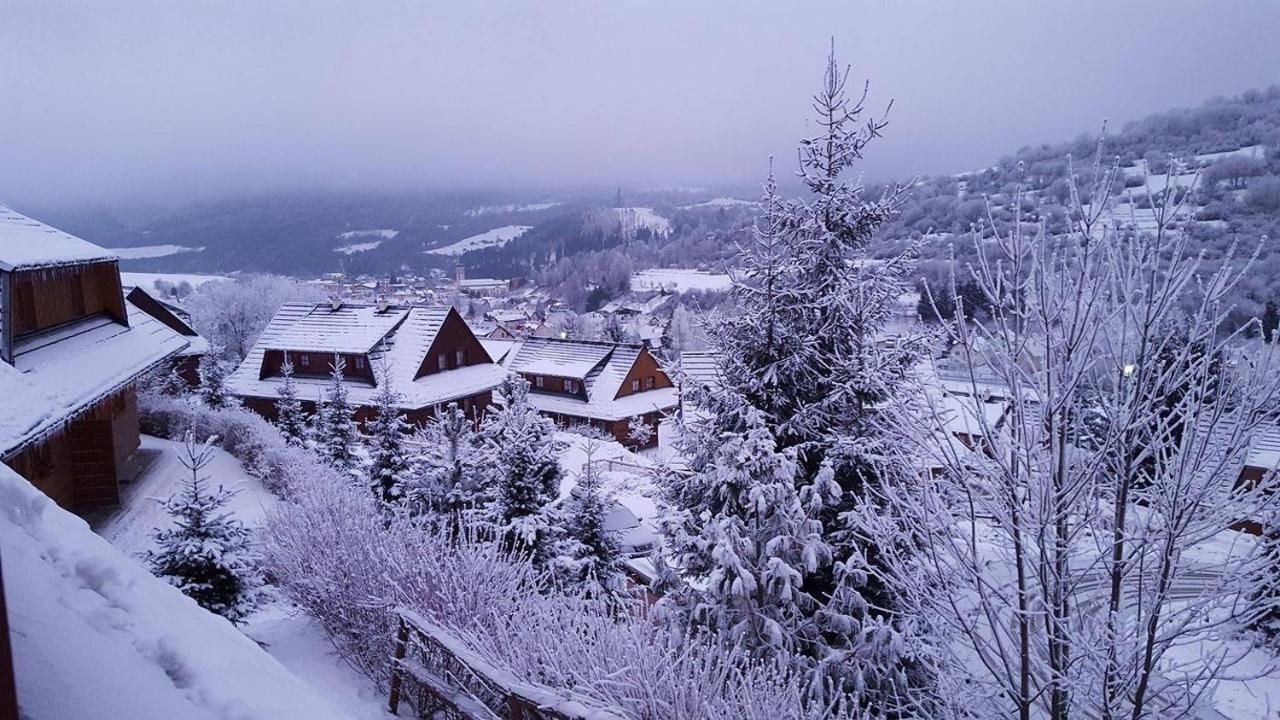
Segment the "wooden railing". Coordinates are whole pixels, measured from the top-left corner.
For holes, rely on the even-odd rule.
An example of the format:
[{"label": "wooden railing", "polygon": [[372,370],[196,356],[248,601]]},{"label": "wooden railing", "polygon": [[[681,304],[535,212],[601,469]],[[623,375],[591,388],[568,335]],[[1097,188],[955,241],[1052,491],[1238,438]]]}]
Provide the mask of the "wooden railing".
[{"label": "wooden railing", "polygon": [[614,710],[594,706],[574,697],[571,693],[521,681],[481,657],[451,633],[411,611],[403,608],[396,610],[398,628],[392,664],[389,711],[396,716],[401,704],[407,702],[416,712],[417,717],[437,720],[624,720],[625,716]]}]

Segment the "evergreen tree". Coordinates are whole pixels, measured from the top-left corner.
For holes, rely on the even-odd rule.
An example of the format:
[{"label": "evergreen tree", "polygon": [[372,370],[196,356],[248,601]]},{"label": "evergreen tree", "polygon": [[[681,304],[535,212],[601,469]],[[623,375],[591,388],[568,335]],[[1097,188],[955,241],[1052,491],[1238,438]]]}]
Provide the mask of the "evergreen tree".
[{"label": "evergreen tree", "polygon": [[344,360],[337,354],[331,366],[331,383],[320,402],[316,417],[315,438],[320,454],[331,464],[341,470],[352,472],[358,463],[353,451],[358,442],[358,434],[348,396],[348,392],[343,383]]},{"label": "evergreen tree", "polygon": [[380,373],[379,388],[374,397],[376,408],[375,415],[368,428],[371,438],[369,481],[372,491],[386,503],[397,502],[403,497],[405,480],[409,473],[410,466],[404,445],[404,438],[410,427],[401,415],[398,405],[400,396],[392,386],[389,373],[384,370]]},{"label": "evergreen tree", "polygon": [[281,374],[284,380],[283,385],[277,390],[278,398],[275,405],[277,413],[276,425],[289,443],[300,446],[304,445],[307,433],[306,422],[294,379],[294,367],[286,353],[281,370]]},{"label": "evergreen tree", "polygon": [[699,580],[670,594],[671,614],[710,625],[765,655],[783,649],[804,653],[817,673],[865,690],[873,711],[891,714],[929,680],[906,649],[916,646],[911,620],[899,614],[900,603],[888,586],[882,542],[908,552],[914,539],[894,532],[895,522],[878,520],[874,539],[863,523],[879,517],[878,487],[912,473],[894,461],[893,441],[874,409],[899,398],[915,353],[909,343],[884,337],[894,301],[904,293],[909,257],[873,262],[865,252],[875,230],[895,212],[896,194],[873,200],[841,178],[885,125],[884,120],[861,121],[863,101],[851,102],[845,94],[846,75],[831,54],[814,104],[821,133],[800,143],[801,177],[809,193],[802,201],[782,199],[770,171],[752,241],[740,250],[732,293],[736,309],[709,317],[706,334],[715,347],[723,381],[715,388],[693,388],[688,397],[707,419],[688,429],[681,444],[692,475],[669,474],[665,483],[665,540],[687,580]]},{"label": "evergreen tree", "polygon": [[458,514],[472,516],[478,511],[487,509],[493,498],[486,481],[489,464],[474,424],[456,404],[449,404],[417,434],[418,445],[423,448],[414,459],[413,470],[407,482],[406,494],[411,503],[420,510],[449,515]]},{"label": "evergreen tree", "polygon": [[492,459],[490,483],[495,496],[490,515],[511,548],[528,555],[535,564],[543,565],[550,556],[550,548],[558,531],[547,506],[558,496],[561,473],[557,458],[557,444],[554,439],[555,425],[528,403],[528,382],[511,374],[499,389],[499,409],[486,416],[482,429],[485,445]]},{"label": "evergreen tree", "polygon": [[637,415],[630,420],[628,426],[628,440],[636,446],[642,448],[648,446],[654,435],[654,429],[643,415]]},{"label": "evergreen tree", "polygon": [[568,503],[565,534],[556,563],[559,574],[571,583],[583,586],[589,596],[599,597],[615,604],[620,601],[625,586],[621,550],[615,534],[606,529],[605,522],[608,505],[601,486],[601,479],[592,462],[598,441],[586,440],[587,459],[583,471]]},{"label": "evergreen tree", "polygon": [[155,532],[158,549],[147,552],[146,560],[154,573],[193,599],[202,607],[237,622],[254,609],[262,582],[257,567],[249,530],[223,511],[232,494],[220,488],[209,493],[204,486],[208,479],[200,474],[213,458],[212,437],[203,444],[197,442],[190,431],[186,434],[180,460],[191,472],[191,480],[181,493],[166,502],[166,508],[176,527]]},{"label": "evergreen tree", "polygon": [[208,407],[216,409],[230,407],[234,407],[238,404],[235,398],[226,390],[225,383],[228,374],[227,367],[219,358],[220,348],[215,347],[201,357],[198,368],[200,381],[199,396]]}]

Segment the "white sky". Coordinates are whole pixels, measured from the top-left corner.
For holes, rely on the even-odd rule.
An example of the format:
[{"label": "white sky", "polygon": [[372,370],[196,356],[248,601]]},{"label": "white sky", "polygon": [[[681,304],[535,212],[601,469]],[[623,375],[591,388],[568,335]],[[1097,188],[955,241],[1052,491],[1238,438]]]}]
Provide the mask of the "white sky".
[{"label": "white sky", "polygon": [[643,2],[639,0],[487,2],[83,1],[4,0],[0,9],[0,199],[54,202],[201,198],[256,190],[325,187],[369,189],[490,188],[593,184],[631,186],[759,181],[771,152],[789,169],[831,34],[857,78],[871,78],[873,105],[896,100],[886,139],[872,150],[865,169],[871,178],[963,170],[986,164],[1024,144],[1062,140],[1099,126],[1280,81],[1280,1],[974,2]]}]

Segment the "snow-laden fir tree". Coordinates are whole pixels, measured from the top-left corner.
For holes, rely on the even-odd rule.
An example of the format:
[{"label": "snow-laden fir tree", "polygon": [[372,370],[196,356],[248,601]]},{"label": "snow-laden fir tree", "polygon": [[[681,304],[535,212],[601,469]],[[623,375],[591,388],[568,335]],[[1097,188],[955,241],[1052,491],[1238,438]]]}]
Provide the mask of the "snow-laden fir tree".
[{"label": "snow-laden fir tree", "polygon": [[307,424],[294,378],[294,367],[286,352],[281,369],[282,384],[277,390],[278,398],[275,405],[277,417],[276,425],[289,443],[300,446],[304,445],[307,435]]},{"label": "snow-laden fir tree", "polygon": [[199,362],[198,371],[200,382],[198,393],[201,399],[208,407],[217,409],[238,406],[236,399],[230,394],[225,385],[228,374],[227,366],[224,361],[220,359],[220,348],[211,348],[209,352],[202,356]]},{"label": "snow-laden fir tree", "polygon": [[494,495],[490,517],[512,549],[527,554],[535,564],[542,565],[549,557],[558,529],[549,505],[557,497],[561,477],[554,423],[535,409],[528,401],[529,386],[526,380],[511,374],[500,386],[497,411],[491,410],[485,419],[481,430],[491,462],[489,483]]},{"label": "snow-laden fir tree", "polygon": [[642,448],[648,446],[653,437],[654,429],[643,415],[637,415],[630,420],[628,424],[628,440],[634,445]]},{"label": "snow-laden fir tree", "polygon": [[800,175],[808,194],[796,201],[780,198],[771,171],[751,242],[740,248],[731,306],[707,319],[706,337],[711,340],[722,380],[716,387],[692,389],[688,399],[698,409],[680,444],[692,474],[666,473],[664,536],[674,564],[689,584],[674,583],[666,603],[671,614],[711,626],[765,656],[787,649],[808,657],[815,676],[863,689],[871,710],[891,714],[909,712],[908,706],[927,702],[929,677],[914,653],[920,639],[884,578],[881,549],[911,547],[913,539],[882,522],[872,537],[860,520],[877,515],[877,487],[908,477],[912,470],[894,461],[893,442],[875,409],[898,396],[915,353],[911,341],[885,335],[894,302],[905,290],[908,256],[873,261],[866,252],[875,230],[896,210],[897,194],[871,199],[843,177],[884,126],[884,120],[862,121],[863,99],[851,102],[844,91],[847,73],[837,65],[833,51],[814,103],[820,133],[799,143]]},{"label": "snow-laden fir tree", "polygon": [[404,484],[410,472],[410,463],[404,442],[410,427],[401,414],[399,406],[400,394],[394,389],[387,367],[383,366],[379,372],[379,387],[374,396],[375,416],[366,428],[370,436],[370,455],[368,471],[368,480],[374,494],[387,503],[398,502],[404,495]]},{"label": "snow-laden fir tree", "polygon": [[583,470],[565,508],[565,536],[559,545],[558,556],[555,560],[557,574],[571,585],[578,585],[588,596],[600,598],[615,604],[621,600],[625,586],[620,545],[615,533],[606,528],[606,518],[609,502],[602,487],[601,478],[593,460],[599,444],[597,440],[585,439],[586,460]]},{"label": "snow-laden fir tree", "polygon": [[340,356],[335,354],[330,376],[331,381],[320,401],[315,420],[314,437],[318,452],[331,464],[342,471],[353,471],[359,462],[354,452],[358,442],[358,432],[354,418],[354,413],[349,401],[348,392],[343,382],[345,362]]},{"label": "snow-laden fir tree", "polygon": [[415,434],[415,445],[420,449],[413,459],[411,472],[406,482],[406,496],[411,506],[420,511],[446,515],[460,515],[472,518],[488,508],[494,497],[487,482],[490,478],[488,456],[473,422],[457,404],[450,404]]},{"label": "snow-laden fir tree", "polygon": [[213,437],[200,444],[188,430],[178,459],[192,472],[190,480],[180,493],[169,500],[164,507],[175,523],[171,529],[159,530],[155,533],[157,548],[147,552],[146,560],[153,572],[207,609],[237,623],[255,608],[262,582],[249,530],[226,512],[225,507],[232,494],[219,487],[211,491],[206,485],[210,479],[201,473],[214,458]]}]

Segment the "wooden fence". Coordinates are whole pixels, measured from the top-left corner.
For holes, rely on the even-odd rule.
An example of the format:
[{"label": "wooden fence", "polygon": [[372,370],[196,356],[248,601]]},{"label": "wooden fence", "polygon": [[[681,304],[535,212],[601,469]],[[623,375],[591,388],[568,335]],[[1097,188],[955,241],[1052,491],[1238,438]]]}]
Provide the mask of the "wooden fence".
[{"label": "wooden fence", "polygon": [[625,720],[618,711],[593,706],[576,698],[570,693],[524,682],[497,668],[466,646],[451,633],[411,611],[403,608],[396,610],[398,628],[392,665],[389,711],[396,716],[402,703],[408,703],[416,712],[416,717],[436,720]]}]

